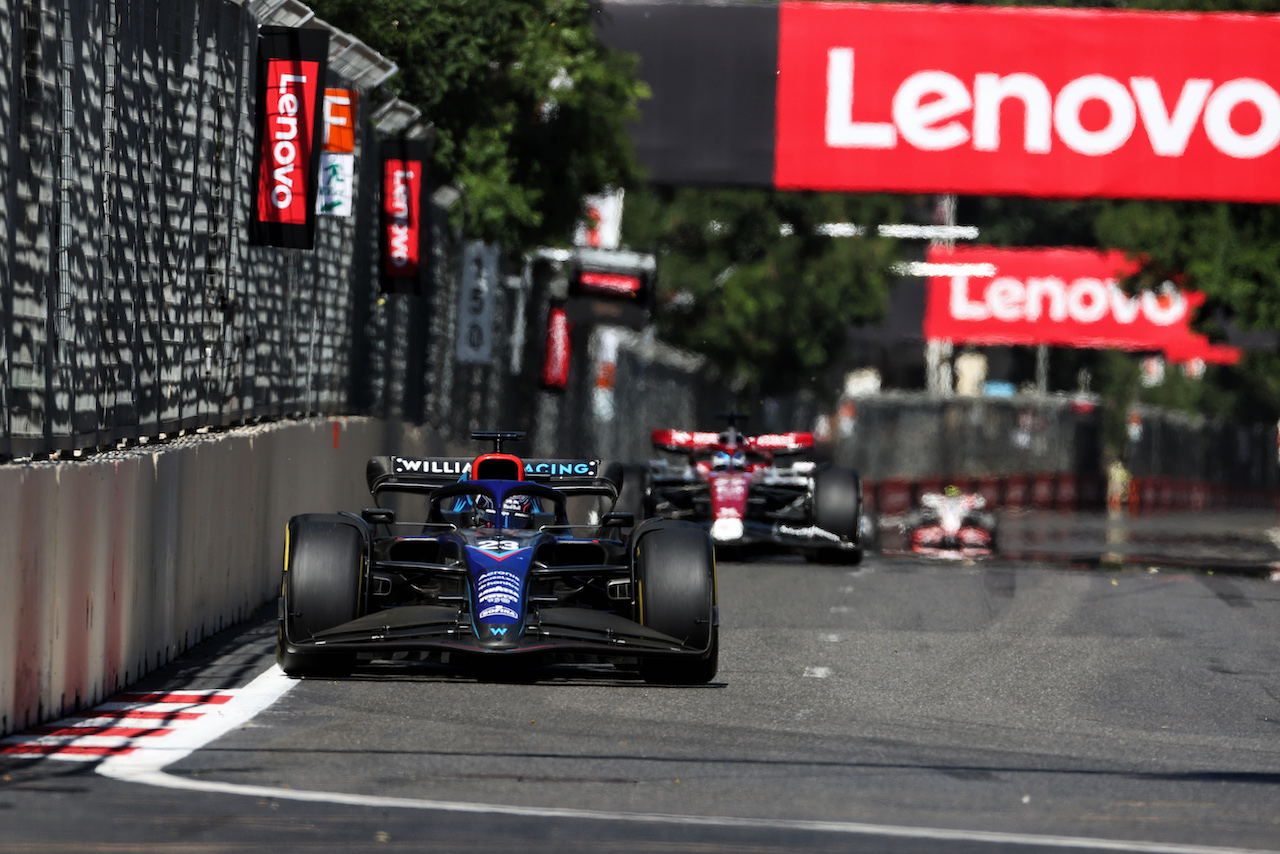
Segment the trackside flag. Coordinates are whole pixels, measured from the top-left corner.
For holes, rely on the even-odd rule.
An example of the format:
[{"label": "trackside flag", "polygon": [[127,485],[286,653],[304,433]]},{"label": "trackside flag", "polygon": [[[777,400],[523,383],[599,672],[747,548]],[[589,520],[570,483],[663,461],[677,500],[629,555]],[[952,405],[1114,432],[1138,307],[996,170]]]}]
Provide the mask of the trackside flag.
[{"label": "trackside flag", "polygon": [[383,292],[421,295],[425,292],[428,267],[429,228],[425,227],[425,211],[424,192],[428,185],[425,173],[428,154],[427,144],[423,141],[394,138],[381,143],[381,283]]},{"label": "trackside flag", "polygon": [[257,73],[258,120],[255,165],[255,195],[250,223],[250,242],[257,245],[312,249],[314,242],[315,214],[323,116],[323,83],[327,68],[329,35],[325,30],[265,26],[259,30]]},{"label": "trackside flag", "polygon": [[326,88],[323,99],[325,120],[320,164],[316,210],[318,214],[347,217],[353,214],[355,171],[355,135],[357,116],[358,92],[354,90]]}]

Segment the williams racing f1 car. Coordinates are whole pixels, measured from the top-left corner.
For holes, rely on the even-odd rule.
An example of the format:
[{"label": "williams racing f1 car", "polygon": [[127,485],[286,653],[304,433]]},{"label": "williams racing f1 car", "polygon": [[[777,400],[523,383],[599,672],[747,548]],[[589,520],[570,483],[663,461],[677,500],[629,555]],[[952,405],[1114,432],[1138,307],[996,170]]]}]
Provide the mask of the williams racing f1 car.
[{"label": "williams racing f1 car", "polygon": [[[614,512],[623,467],[594,460],[525,460],[502,451],[503,441],[524,438],[522,433],[473,433],[473,438],[493,441],[493,452],[467,458],[374,457],[366,468],[374,506],[359,513],[297,515],[288,523],[279,611],[278,661],[288,675],[327,675],[349,671],[363,653],[386,659],[397,653],[464,667],[535,665],[557,661],[612,662],[657,683],[706,683],[715,677],[718,664],[718,615],[713,547],[706,533],[696,525],[654,518],[635,526],[633,515]],[[571,524],[569,507],[583,502],[605,507],[594,522]]]},{"label": "williams racing f1 car", "polygon": [[869,536],[862,509],[862,482],[856,470],[801,460],[779,465],[775,458],[810,451],[814,444],[812,433],[800,432],[746,436],[735,427],[742,414],[721,414],[730,425],[721,433],[660,429],[652,432],[653,447],[685,457],[679,462],[659,458],[648,463],[646,509],[661,517],[692,522],[708,530],[717,547],[731,551],[764,550],[792,552],[817,561],[858,564]]}]

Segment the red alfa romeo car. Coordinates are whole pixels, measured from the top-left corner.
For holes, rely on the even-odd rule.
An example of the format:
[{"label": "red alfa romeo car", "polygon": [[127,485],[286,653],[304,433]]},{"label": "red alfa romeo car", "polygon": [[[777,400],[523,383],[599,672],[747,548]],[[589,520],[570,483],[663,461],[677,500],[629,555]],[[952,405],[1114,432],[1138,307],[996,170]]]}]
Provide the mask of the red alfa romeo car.
[{"label": "red alfa romeo car", "polygon": [[726,412],[727,428],[721,432],[660,429],[652,432],[653,447],[677,456],[650,461],[645,475],[646,514],[690,521],[707,528],[719,551],[779,551],[795,553],[816,561],[855,564],[861,560],[870,529],[862,509],[862,484],[858,471],[801,458],[813,451],[813,434],[806,432],[746,435],[736,428],[743,415]]}]

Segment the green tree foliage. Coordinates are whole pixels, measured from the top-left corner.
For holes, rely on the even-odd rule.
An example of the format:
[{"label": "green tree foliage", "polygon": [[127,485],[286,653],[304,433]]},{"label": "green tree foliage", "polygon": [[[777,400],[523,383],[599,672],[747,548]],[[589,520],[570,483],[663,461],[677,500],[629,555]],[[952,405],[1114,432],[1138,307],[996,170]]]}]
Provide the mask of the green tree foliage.
[{"label": "green tree foliage", "polygon": [[781,192],[749,189],[655,188],[628,196],[623,239],[659,253],[659,328],[666,339],[708,355],[742,388],[765,393],[836,388],[829,373],[843,349],[848,325],[880,318],[888,292],[897,277],[888,270],[897,257],[895,243],[873,236],[849,238],[821,233],[820,225],[835,223],[873,224],[900,220],[908,201],[895,197]]},{"label": "green tree foliage", "polygon": [[387,87],[420,109],[435,128],[434,162],[436,180],[461,186],[467,193],[459,210],[469,233],[515,249],[566,243],[582,213],[580,199],[608,187],[635,187],[642,179],[626,130],[648,88],[636,78],[634,58],[603,48],[590,27],[595,4],[584,0],[308,0],[318,17],[350,33],[398,63],[400,71]]}]

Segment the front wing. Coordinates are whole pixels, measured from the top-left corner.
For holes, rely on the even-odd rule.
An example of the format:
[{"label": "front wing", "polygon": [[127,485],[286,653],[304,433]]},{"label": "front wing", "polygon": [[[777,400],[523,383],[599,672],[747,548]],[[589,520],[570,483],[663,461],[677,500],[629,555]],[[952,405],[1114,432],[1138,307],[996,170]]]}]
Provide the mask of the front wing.
[{"label": "front wing", "polygon": [[912,553],[928,556],[946,558],[966,558],[987,557],[994,554],[995,539],[993,530],[977,526],[967,525],[960,528],[955,534],[949,535],[940,527],[935,525],[923,525],[910,530],[908,536],[908,548]]},{"label": "front wing", "polygon": [[[768,545],[783,550],[810,551],[856,551],[861,544],[812,524],[811,520],[794,513],[782,512],[744,520],[741,536],[731,540],[715,539],[713,525],[708,512],[676,510],[671,516],[698,524],[713,535],[713,542],[723,546],[751,546]],[[654,482],[653,492],[705,496],[710,494],[707,485],[692,479]],[[782,499],[774,502],[786,507],[788,498],[798,498],[804,494],[804,489],[789,483]],[[692,502],[695,507],[709,507],[709,497],[700,502]],[[752,490],[753,495],[764,491],[753,485]]]},{"label": "front wing", "polygon": [[514,644],[499,649],[479,644],[467,614],[458,608],[434,605],[409,605],[379,611],[320,632],[308,639],[281,637],[282,645],[287,651],[311,654],[393,653],[410,651],[445,652],[492,657],[543,655],[622,657],[697,657],[708,653],[708,649],[687,647],[682,641],[615,614],[581,608],[541,608],[533,612]]}]

